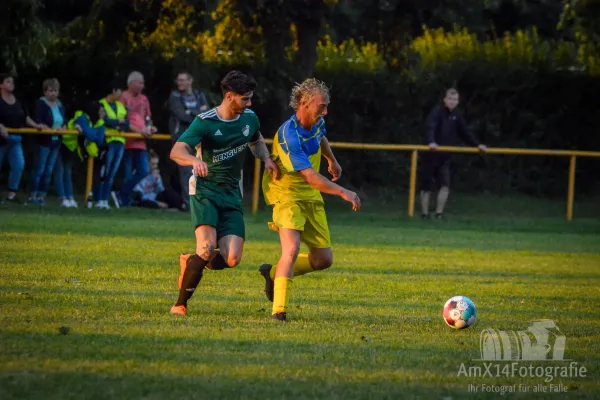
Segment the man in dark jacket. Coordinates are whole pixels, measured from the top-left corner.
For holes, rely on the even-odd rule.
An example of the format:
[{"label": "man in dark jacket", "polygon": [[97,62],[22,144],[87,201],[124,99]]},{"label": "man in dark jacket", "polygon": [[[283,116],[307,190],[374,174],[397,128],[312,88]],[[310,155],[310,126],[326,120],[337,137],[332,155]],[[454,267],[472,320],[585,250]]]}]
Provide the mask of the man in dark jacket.
[{"label": "man in dark jacket", "polygon": [[428,118],[427,143],[431,151],[422,154],[419,170],[420,176],[422,218],[429,218],[429,207],[430,195],[436,182],[439,189],[436,205],[436,218],[441,219],[449,195],[451,154],[434,151],[440,146],[456,146],[458,137],[470,145],[478,147],[483,152],[487,151],[487,147],[479,142],[468,130],[464,120],[456,108],[459,102],[459,93],[454,89],[447,89],[442,106],[437,106],[433,109]]},{"label": "man in dark jacket", "polygon": [[[181,135],[189,126],[194,120],[197,115],[209,109],[209,105],[205,96],[202,92],[193,90],[193,77],[187,72],[180,72],[176,78],[177,89],[171,93],[169,100],[170,117],[169,124],[169,130],[172,137],[172,145],[176,142]],[[178,166],[179,177],[181,188],[181,194],[186,208],[189,208],[189,180],[192,175],[192,168]]]}]

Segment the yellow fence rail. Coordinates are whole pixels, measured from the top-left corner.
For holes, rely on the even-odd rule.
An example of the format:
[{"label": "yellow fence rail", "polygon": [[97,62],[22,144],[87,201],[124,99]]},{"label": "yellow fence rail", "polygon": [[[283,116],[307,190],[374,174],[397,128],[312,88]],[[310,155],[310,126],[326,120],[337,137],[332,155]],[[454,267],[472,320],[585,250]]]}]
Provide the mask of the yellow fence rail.
[{"label": "yellow fence rail", "polygon": [[[8,128],[8,132],[11,134],[29,134],[62,135],[80,135],[79,131],[75,130],[39,130],[31,128],[24,128],[16,129]],[[89,199],[89,193],[92,191],[94,164],[94,158],[88,157],[87,168],[85,192],[85,202],[87,203]],[[145,137],[137,133],[111,133],[107,132],[105,136],[112,137],[121,137],[133,139],[144,139]],[[170,140],[172,136],[165,134],[155,134],[150,138],[153,140]]]},{"label": "yellow fence rail", "polygon": [[[565,150],[526,149],[516,148],[488,148],[487,154],[494,155],[551,156],[570,157],[567,193],[566,216],[566,221],[572,221],[573,217],[575,183],[576,157],[585,157],[600,158],[600,152]],[[415,205],[417,177],[417,160],[419,151],[431,151],[428,146],[417,145],[375,144],[363,143],[365,144],[342,142],[330,142],[330,147],[337,149],[365,150],[374,151],[411,151],[411,163],[409,183],[408,216],[413,218]],[[256,159],[255,164],[252,203],[252,212],[255,216],[258,210],[261,169],[261,162]],[[482,152],[476,148],[456,147],[450,147],[440,146],[436,151],[441,152],[445,152],[469,154],[477,154]],[[266,139],[267,144],[273,144],[273,139]]]},{"label": "yellow fence rail", "polygon": [[[508,148],[488,148],[487,154],[494,155],[548,156],[563,157],[569,157],[569,170],[567,186],[566,220],[572,221],[573,215],[575,184],[576,161],[577,157],[600,158],[600,152],[569,150],[555,150]],[[335,149],[363,150],[376,151],[411,151],[411,163],[409,183],[408,216],[413,218],[414,212],[416,195],[418,151],[431,151],[428,146],[418,145],[383,144],[336,142],[330,142],[330,146]],[[252,203],[252,214],[256,215],[259,205],[261,182],[261,170],[262,166],[260,160],[256,159],[254,164]],[[37,134],[60,135],[79,135],[78,131],[39,130],[30,128],[14,129],[9,128],[8,132],[12,134]],[[434,151],[468,154],[477,154],[482,152],[476,148],[460,147],[441,147]],[[89,157],[88,161],[86,183],[86,203],[92,187],[93,169],[93,158]],[[135,133],[107,133],[106,136],[115,136],[136,139],[145,139],[142,135]],[[171,136],[167,134],[153,134],[150,140],[170,140]],[[267,144],[273,144],[273,139],[265,139]]]}]

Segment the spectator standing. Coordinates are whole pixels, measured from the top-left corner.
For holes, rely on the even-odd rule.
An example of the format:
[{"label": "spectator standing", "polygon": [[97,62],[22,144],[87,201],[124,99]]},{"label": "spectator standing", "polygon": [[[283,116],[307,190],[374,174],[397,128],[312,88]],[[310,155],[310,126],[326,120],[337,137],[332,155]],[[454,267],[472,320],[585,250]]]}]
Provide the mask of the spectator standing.
[{"label": "spectator standing", "polygon": [[[104,157],[101,174],[96,190],[96,203],[95,207],[99,208],[110,209],[108,202],[108,197],[111,191],[114,180],[122,160],[125,149],[126,138],[121,137],[106,136],[106,140],[107,148]],[[120,100],[122,92],[117,83],[113,82],[111,85],[111,92],[103,99],[99,101],[104,111],[104,118],[106,133],[118,133],[130,131],[130,125],[128,119],[127,110],[124,105]]]},{"label": "spectator standing", "polygon": [[14,128],[12,129],[24,128],[26,125],[38,129],[42,129],[41,124],[37,124],[27,115],[26,111],[19,100],[15,97],[14,92],[15,86],[14,77],[10,74],[0,74],[0,171],[6,157],[10,166],[10,170],[8,180],[8,194],[6,198],[6,202],[24,203],[16,195],[19,189],[21,179],[25,164],[24,156],[22,146],[22,138],[20,135],[8,134],[7,128]]},{"label": "spectator standing", "polygon": [[429,207],[430,195],[435,183],[440,188],[437,197],[435,216],[438,219],[442,219],[446,203],[449,195],[451,153],[435,152],[438,146],[456,146],[458,136],[470,145],[478,147],[483,152],[487,151],[487,147],[479,142],[469,131],[463,118],[456,108],[459,103],[459,92],[455,89],[451,88],[446,91],[443,101],[443,105],[437,106],[429,114],[426,138],[429,148],[434,151],[426,152],[422,154],[419,167],[420,175],[422,218],[427,219],[429,215]]},{"label": "spectator standing", "polygon": [[[45,203],[45,199],[49,186],[55,164],[59,154],[61,142],[58,135],[50,135],[42,134],[37,137],[38,150],[34,168],[31,179],[30,186],[30,201],[35,204],[42,205]],[[36,101],[35,112],[35,121],[44,129],[64,130],[66,121],[64,108],[58,97],[60,89],[60,84],[56,78],[45,79],[42,86],[44,95],[40,99]]]},{"label": "spectator standing", "polygon": [[[177,87],[171,94],[169,98],[169,107],[170,113],[169,126],[169,130],[172,137],[172,145],[178,140],[181,135],[190,125],[194,120],[197,115],[209,109],[209,105],[205,95],[201,92],[193,89],[193,78],[190,73],[183,71],[178,74],[175,82]],[[178,166],[178,175],[181,188],[181,196],[185,205],[185,208],[189,209],[189,180],[192,175],[192,167],[186,166]]]},{"label": "spectator standing", "polygon": [[[140,72],[134,71],[129,74],[127,81],[128,89],[121,95],[121,101],[127,110],[128,118],[131,130],[142,135],[147,139],[151,137],[153,133],[156,133],[156,127],[152,125],[150,105],[148,99],[142,92],[144,88],[144,77]],[[125,206],[129,206],[131,202],[131,198],[132,190],[139,181],[149,174],[148,153],[145,139],[126,139],[125,147],[124,164],[125,180],[121,188],[121,203]]]}]

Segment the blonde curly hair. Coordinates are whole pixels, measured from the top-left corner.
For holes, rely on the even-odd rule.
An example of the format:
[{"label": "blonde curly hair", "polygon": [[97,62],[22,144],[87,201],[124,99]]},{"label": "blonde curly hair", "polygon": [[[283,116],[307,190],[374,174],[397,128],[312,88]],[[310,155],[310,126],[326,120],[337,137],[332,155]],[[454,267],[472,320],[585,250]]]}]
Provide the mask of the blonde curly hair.
[{"label": "blonde curly hair", "polygon": [[320,93],[323,97],[326,103],[329,103],[330,99],[329,89],[325,83],[314,78],[308,78],[300,84],[296,83],[291,92],[289,105],[296,111],[302,103],[310,102],[314,97],[316,95]]}]

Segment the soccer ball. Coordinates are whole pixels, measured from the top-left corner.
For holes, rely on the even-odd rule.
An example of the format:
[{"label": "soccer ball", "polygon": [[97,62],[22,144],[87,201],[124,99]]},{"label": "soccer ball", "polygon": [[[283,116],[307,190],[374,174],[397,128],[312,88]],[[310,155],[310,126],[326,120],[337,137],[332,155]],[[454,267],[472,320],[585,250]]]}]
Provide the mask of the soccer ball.
[{"label": "soccer ball", "polygon": [[447,301],[444,306],[442,315],[447,325],[456,329],[464,329],[473,325],[476,319],[476,309],[474,303],[466,297],[462,296],[454,296]]}]

